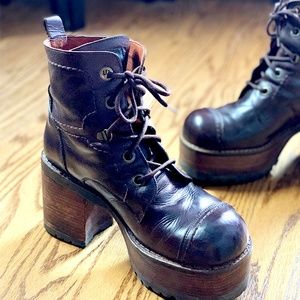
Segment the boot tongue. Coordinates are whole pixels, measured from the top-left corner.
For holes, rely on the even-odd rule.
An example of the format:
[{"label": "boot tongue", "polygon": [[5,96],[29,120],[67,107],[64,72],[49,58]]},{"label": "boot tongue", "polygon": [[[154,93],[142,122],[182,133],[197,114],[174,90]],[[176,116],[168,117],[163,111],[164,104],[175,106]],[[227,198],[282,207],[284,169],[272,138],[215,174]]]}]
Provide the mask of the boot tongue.
[{"label": "boot tongue", "polygon": [[[146,49],[142,45],[135,41],[130,40],[130,45],[128,50],[126,70],[129,71],[133,71],[137,68],[141,66],[139,73],[143,71],[144,62],[146,54]],[[159,147],[155,146],[156,141],[146,140],[141,140],[140,147],[147,161],[157,161],[157,157],[160,153]],[[132,130],[137,133],[142,130],[143,122],[139,117],[136,122],[132,126]],[[151,134],[156,135],[155,129],[150,126],[147,130],[146,134]]]},{"label": "boot tongue", "polygon": [[[287,47],[291,51],[298,55],[300,54],[300,43],[299,38],[294,38],[299,36],[298,32],[295,36],[292,35],[294,31],[299,32],[300,22],[300,8],[299,3],[287,1],[282,0],[278,6],[283,6],[282,10],[278,10],[277,14],[281,14],[281,18],[279,18],[277,26],[279,29],[278,33],[278,37],[279,41]],[[278,54],[282,56],[282,51],[279,50]],[[276,12],[276,7],[275,10]]]},{"label": "boot tongue", "polygon": [[[298,24],[294,24],[294,22],[290,22],[286,23],[285,27],[282,28],[279,33],[279,38],[280,42],[284,44],[289,50],[298,55],[300,55],[300,40],[293,37],[291,37],[291,31],[292,33],[295,29],[298,32],[300,29],[299,30],[300,21],[300,17],[299,20]],[[296,34],[299,35],[297,32]],[[281,52],[278,53],[281,54]]]},{"label": "boot tongue", "polygon": [[127,56],[127,59],[126,70],[131,71],[132,71],[138,67],[143,65],[144,63],[146,52],[145,48],[142,45],[135,41],[130,40],[129,45]]}]

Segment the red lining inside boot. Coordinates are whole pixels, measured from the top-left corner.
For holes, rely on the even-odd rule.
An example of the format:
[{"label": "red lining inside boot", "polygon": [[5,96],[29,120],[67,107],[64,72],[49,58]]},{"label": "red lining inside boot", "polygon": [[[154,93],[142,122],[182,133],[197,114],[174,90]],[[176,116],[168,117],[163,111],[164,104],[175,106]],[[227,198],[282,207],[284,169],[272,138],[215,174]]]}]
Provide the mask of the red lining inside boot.
[{"label": "red lining inside boot", "polygon": [[45,42],[53,48],[65,50],[71,50],[75,48],[85,44],[88,43],[103,39],[103,37],[95,37],[77,36],[67,36],[66,42],[63,43],[63,45],[60,43],[55,43],[54,41],[48,40]]}]

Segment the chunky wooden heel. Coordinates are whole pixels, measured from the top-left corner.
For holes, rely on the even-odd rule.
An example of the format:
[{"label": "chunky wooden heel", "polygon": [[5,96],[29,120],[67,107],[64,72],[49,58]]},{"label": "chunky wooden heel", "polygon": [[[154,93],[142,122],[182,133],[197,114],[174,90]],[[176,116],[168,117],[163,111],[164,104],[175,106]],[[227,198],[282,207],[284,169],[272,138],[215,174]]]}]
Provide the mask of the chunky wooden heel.
[{"label": "chunky wooden heel", "polygon": [[53,236],[66,242],[82,248],[88,245],[95,235],[112,225],[112,218],[103,207],[87,201],[77,193],[73,191],[66,185],[59,184],[55,180],[51,178],[43,171],[42,175],[43,197],[44,223],[46,230]]}]

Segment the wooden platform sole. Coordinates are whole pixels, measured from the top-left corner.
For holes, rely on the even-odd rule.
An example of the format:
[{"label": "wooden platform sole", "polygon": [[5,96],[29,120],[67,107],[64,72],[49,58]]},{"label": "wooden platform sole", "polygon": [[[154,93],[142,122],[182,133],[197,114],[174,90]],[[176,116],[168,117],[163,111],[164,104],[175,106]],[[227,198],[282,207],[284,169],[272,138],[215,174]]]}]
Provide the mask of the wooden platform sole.
[{"label": "wooden platform sole", "polygon": [[238,296],[246,289],[250,265],[251,247],[251,241],[241,255],[233,261],[217,267],[206,269],[195,269],[184,266],[170,260],[154,252],[140,243],[115,210],[110,206],[109,202],[98,193],[62,172],[50,163],[43,154],[42,158],[44,213],[46,230],[52,235],[66,242],[82,247],[86,246],[92,239],[94,235],[104,230],[112,224],[112,217],[117,221],[126,243],[131,263],[136,274],[147,287],[163,297],[187,300],[204,299],[233,299]]},{"label": "wooden platform sole", "polygon": [[217,151],[205,149],[191,143],[182,136],[180,138],[180,157],[179,162],[183,169],[193,178],[203,184],[223,185],[224,184],[236,184],[250,182],[261,178],[269,174],[272,168],[277,162],[280,154],[286,144],[293,135],[299,131],[294,129],[293,131],[288,131],[275,138],[269,143],[261,147],[245,149]]}]

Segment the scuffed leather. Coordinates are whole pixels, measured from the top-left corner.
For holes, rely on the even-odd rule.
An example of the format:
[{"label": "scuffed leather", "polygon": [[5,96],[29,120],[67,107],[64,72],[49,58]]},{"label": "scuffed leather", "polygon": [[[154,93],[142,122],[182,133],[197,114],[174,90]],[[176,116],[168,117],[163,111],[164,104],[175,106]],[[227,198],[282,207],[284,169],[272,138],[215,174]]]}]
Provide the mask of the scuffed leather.
[{"label": "scuffed leather", "polygon": [[[148,248],[163,256],[181,264],[195,268],[204,268],[224,264],[238,257],[246,249],[249,237],[245,223],[232,207],[224,203],[197,187],[184,175],[174,168],[157,173],[146,185],[138,186],[132,181],[136,175],[149,173],[151,170],[145,157],[146,153],[142,143],[135,151],[136,159],[130,163],[124,161],[123,154],[129,148],[131,140],[125,137],[115,137],[111,141],[97,140],[97,132],[109,127],[117,116],[115,110],[107,107],[105,103],[107,96],[112,95],[120,82],[111,80],[105,81],[99,77],[99,70],[106,65],[116,72],[123,71],[124,63],[117,54],[109,51],[98,51],[89,44],[89,52],[55,50],[45,42],[50,71],[50,97],[54,100],[49,116],[49,126],[53,126],[52,131],[47,129],[45,133],[45,152],[49,160],[83,183],[91,187],[108,200],[139,241]],[[63,168],[60,152],[61,147],[53,147],[57,140],[55,128],[60,130],[65,163]],[[130,135],[133,131],[130,124],[123,123],[119,130]],[[161,146],[158,142],[152,150],[161,152],[159,160],[166,160],[168,155],[161,151]],[[154,128],[148,128],[151,132],[155,133]]]}]

